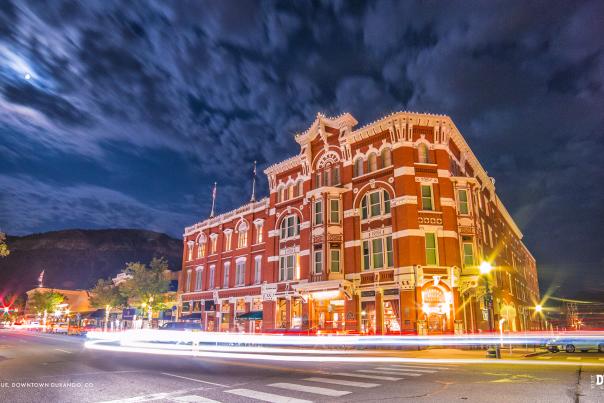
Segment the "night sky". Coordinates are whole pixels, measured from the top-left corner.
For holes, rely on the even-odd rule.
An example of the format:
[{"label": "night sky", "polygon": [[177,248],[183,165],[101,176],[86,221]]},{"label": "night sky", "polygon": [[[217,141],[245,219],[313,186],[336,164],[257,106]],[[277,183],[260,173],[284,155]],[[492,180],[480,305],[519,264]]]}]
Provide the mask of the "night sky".
[{"label": "night sky", "polygon": [[[489,174],[495,178],[498,193],[524,233],[524,240],[537,259],[542,292],[562,284],[555,294],[589,299],[604,294],[604,92],[604,1],[502,2],[319,2],[187,1],[163,2],[83,1],[19,2],[0,0],[0,230],[15,235],[70,228],[136,227],[160,231],[180,238],[184,227],[208,216],[212,182],[218,181],[217,211],[225,211],[249,200],[252,162],[257,159],[260,169],[299,152],[292,135],[309,127],[318,111],[330,116],[350,111],[363,125],[399,109],[450,115]],[[267,181],[261,174],[259,188],[266,195]]]}]

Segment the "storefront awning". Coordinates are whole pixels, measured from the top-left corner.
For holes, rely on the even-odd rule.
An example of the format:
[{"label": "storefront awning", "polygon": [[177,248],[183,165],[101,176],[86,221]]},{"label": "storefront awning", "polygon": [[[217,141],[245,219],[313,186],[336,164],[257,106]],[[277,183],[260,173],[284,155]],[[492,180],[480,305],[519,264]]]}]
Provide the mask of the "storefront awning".
[{"label": "storefront awning", "polygon": [[237,319],[246,320],[262,320],[263,318],[263,312],[261,311],[250,311],[252,312],[245,313],[238,316]]}]

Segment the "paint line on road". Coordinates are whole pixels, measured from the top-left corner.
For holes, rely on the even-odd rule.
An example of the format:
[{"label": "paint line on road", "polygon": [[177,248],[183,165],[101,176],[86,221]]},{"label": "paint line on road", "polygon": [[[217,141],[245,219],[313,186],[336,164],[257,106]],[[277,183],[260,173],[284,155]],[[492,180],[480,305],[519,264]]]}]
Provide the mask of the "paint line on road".
[{"label": "paint line on road", "polygon": [[[348,373],[336,372],[334,373],[324,372],[324,374],[332,376],[353,377],[358,378],[362,378],[378,380],[395,381],[401,380],[405,378],[399,377],[386,376],[374,375],[368,375],[364,374]],[[401,374],[396,374],[399,375]]]},{"label": "paint line on road", "polygon": [[377,368],[380,369],[385,368],[383,369],[398,371],[405,372],[428,373],[434,373],[438,372],[437,370],[433,370],[420,368],[415,368],[411,366],[403,367],[405,366],[399,366],[391,365],[387,367],[381,367]]},{"label": "paint line on road", "polygon": [[258,400],[274,403],[312,403],[312,401],[294,398],[280,395],[247,389],[233,389],[225,391],[227,393]]},{"label": "paint line on road", "polygon": [[538,356],[540,357],[535,357],[539,360],[548,360],[554,358],[551,356]]},{"label": "paint line on road", "polygon": [[161,374],[168,376],[184,379],[201,383],[208,384],[221,387],[229,387],[231,386],[212,382],[211,382],[198,379],[168,373],[162,372]]},{"label": "paint line on road", "polygon": [[384,369],[380,369],[376,368],[377,369],[367,370],[356,370],[356,372],[379,374],[388,375],[395,375],[416,376],[421,376],[421,374],[413,373],[406,373],[393,370]]},{"label": "paint line on road", "polygon": [[353,393],[349,391],[335,390],[334,389],[303,385],[291,383],[274,383],[266,386],[279,388],[293,391],[309,393],[314,394],[318,394],[333,397],[339,397]]},{"label": "paint line on road", "polygon": [[305,381],[316,382],[346,386],[358,387],[365,388],[370,388],[380,386],[379,384],[356,381],[345,380],[339,379],[319,377],[304,378]]},{"label": "paint line on road", "polygon": [[187,393],[191,393],[191,390],[177,390],[177,391],[157,393],[154,394],[142,395],[129,398],[113,400],[98,402],[101,403],[123,403],[140,402],[151,401],[155,400],[168,399],[176,395],[179,395]]},{"label": "paint line on road", "polygon": [[192,403],[196,402],[201,403],[221,403],[218,401],[214,400],[200,396],[194,395],[187,395],[185,396],[177,396],[179,397],[170,398],[171,401],[178,402],[187,402]]},{"label": "paint line on road", "polygon": [[448,370],[457,368],[447,366],[447,367],[440,366],[422,365],[390,365],[391,367],[410,368],[416,369],[420,368],[425,369]]},{"label": "paint line on road", "polygon": [[575,360],[577,361],[582,359],[582,357],[567,357],[567,360]]},{"label": "paint line on road", "polygon": [[62,352],[69,354],[72,354],[72,352],[62,349],[56,348],[54,350]]}]

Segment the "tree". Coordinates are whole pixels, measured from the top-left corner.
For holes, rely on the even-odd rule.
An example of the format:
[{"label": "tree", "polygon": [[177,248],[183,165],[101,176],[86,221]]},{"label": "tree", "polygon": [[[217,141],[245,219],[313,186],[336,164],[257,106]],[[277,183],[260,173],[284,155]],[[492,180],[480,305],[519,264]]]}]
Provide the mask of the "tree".
[{"label": "tree", "polygon": [[8,256],[10,252],[6,243],[6,235],[2,232],[0,232],[0,257],[4,257]]},{"label": "tree", "polygon": [[19,315],[23,315],[25,305],[25,301],[24,296],[12,293],[8,293],[3,296],[0,296],[0,299],[4,312],[0,312],[0,318],[7,319],[10,321],[16,321]]},{"label": "tree", "polygon": [[43,326],[46,330],[46,324],[48,312],[54,312],[58,307],[65,300],[65,296],[59,293],[53,291],[47,292],[43,292],[35,291],[29,298],[28,304],[31,310],[39,313],[43,313]]},{"label": "tree", "polygon": [[135,304],[148,311],[149,323],[150,327],[153,310],[166,309],[166,299],[165,294],[169,289],[169,280],[166,279],[165,273],[168,269],[168,264],[165,258],[155,258],[150,262],[149,267],[139,262],[128,263],[123,272],[131,277],[120,285],[120,291],[122,295],[128,298],[130,303]]},{"label": "tree", "polygon": [[125,305],[126,299],[120,292],[120,291],[113,283],[111,279],[104,280],[100,278],[94,288],[90,290],[90,294],[89,299],[91,306],[105,309],[105,322],[104,327],[106,332],[109,317],[111,309]]}]

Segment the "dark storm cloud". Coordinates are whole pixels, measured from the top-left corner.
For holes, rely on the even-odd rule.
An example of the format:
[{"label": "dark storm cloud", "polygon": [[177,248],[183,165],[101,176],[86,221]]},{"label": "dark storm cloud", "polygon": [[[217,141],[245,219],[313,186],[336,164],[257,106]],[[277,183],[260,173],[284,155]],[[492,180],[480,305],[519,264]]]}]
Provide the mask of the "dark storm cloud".
[{"label": "dark storm cloud", "polygon": [[[306,129],[318,111],[333,115],[349,111],[363,124],[392,111],[404,109],[450,114],[496,183],[499,193],[525,233],[525,240],[541,265],[543,283],[567,281],[577,290],[593,283],[604,264],[602,238],[595,223],[604,221],[604,180],[603,97],[604,59],[604,2],[403,2],[391,1],[355,2],[187,1],[134,3],[57,1],[51,2],[4,2],[0,12],[0,117],[2,185],[0,225],[11,234],[75,226],[149,226],[175,234],[208,213],[211,183],[219,181],[219,209],[233,208],[249,198],[251,162],[258,160],[261,168],[298,152],[292,134]],[[260,177],[260,188],[266,190],[266,179]],[[22,79],[29,72],[33,80]]]}]

